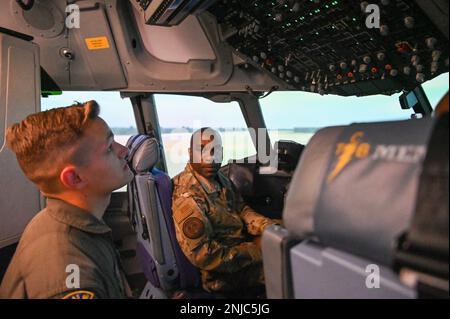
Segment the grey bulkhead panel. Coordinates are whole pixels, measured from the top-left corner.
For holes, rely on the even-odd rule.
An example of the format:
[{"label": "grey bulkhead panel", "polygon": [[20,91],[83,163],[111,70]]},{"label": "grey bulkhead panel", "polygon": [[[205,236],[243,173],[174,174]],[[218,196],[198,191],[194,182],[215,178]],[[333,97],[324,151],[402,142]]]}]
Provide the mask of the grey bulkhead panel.
[{"label": "grey bulkhead panel", "polygon": [[33,42],[39,45],[41,52],[45,52],[45,54],[41,54],[40,59],[41,66],[45,69],[60,86],[68,86],[70,77],[69,68],[69,61],[61,56],[59,52],[61,48],[68,47],[68,39],[65,35],[64,18],[64,11],[65,1],[55,1],[59,6],[50,1],[45,1],[45,3],[35,2],[33,10],[28,11],[24,11],[19,7],[15,1],[0,1],[0,27],[23,33],[34,37]]},{"label": "grey bulkhead panel", "polygon": [[[287,89],[286,85],[275,78],[252,67],[252,61],[244,61],[236,56],[228,45],[221,41],[220,31],[214,17],[207,12],[198,17],[190,17],[179,26],[170,28],[156,27],[145,25],[139,12],[126,0],[113,0],[95,1],[91,0],[77,1],[80,11],[80,28],[66,28],[66,1],[58,0],[36,1],[31,11],[23,11],[15,1],[0,1],[0,26],[33,36],[35,42],[41,48],[41,65],[59,86],[63,90],[73,91],[78,90],[116,90],[134,92],[156,92],[247,91],[247,85],[256,91],[266,91],[277,85],[281,89]],[[99,47],[89,48],[87,42],[100,37],[107,37]],[[71,58],[65,57],[62,53],[66,48],[71,54]],[[243,68],[244,62],[248,62],[248,68]]]},{"label": "grey bulkhead panel", "polygon": [[23,119],[29,114],[37,112],[40,108],[40,80],[39,47],[35,44],[0,33],[0,248],[4,247],[17,242],[26,225],[30,220],[41,208],[39,191],[33,184],[26,179],[20,168],[14,154],[5,146],[5,131],[6,127]]},{"label": "grey bulkhead panel", "polygon": [[[230,47],[221,40],[220,31],[214,17],[206,12],[198,17],[190,17],[177,27],[165,28],[145,25],[141,15],[125,1],[109,0],[107,4],[107,12],[111,27],[116,40],[118,51],[127,74],[128,88],[122,91],[176,92],[227,91],[247,91],[247,85],[254,90],[266,91],[274,86],[285,87],[283,83],[277,81],[253,68],[244,69],[235,65],[236,59]],[[179,51],[180,58],[169,58],[174,56],[173,52],[169,52],[167,43],[173,44],[173,51]],[[198,46],[204,47],[204,56],[199,55]],[[167,50],[167,57],[163,56],[165,47]],[[133,38],[136,42],[135,48],[132,46]],[[201,33],[193,32],[198,29]],[[189,33],[188,29],[194,31]]]}]

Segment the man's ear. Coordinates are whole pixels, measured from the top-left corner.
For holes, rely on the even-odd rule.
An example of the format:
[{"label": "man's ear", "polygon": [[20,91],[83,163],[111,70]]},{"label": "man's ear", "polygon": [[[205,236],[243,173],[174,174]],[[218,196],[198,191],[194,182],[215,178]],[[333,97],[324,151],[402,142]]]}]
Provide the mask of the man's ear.
[{"label": "man's ear", "polygon": [[85,186],[86,182],[82,180],[75,167],[71,166],[67,166],[61,171],[60,176],[60,180],[61,182],[66,188],[71,189],[79,189]]}]

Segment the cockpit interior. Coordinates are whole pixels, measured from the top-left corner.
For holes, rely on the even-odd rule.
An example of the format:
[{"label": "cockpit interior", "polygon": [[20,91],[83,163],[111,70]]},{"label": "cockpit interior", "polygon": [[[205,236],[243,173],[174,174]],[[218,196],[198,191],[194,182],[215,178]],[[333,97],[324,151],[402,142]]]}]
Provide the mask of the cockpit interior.
[{"label": "cockpit interior", "polygon": [[[265,216],[283,220],[282,224],[266,229],[261,240],[265,280],[265,297],[273,299],[408,299],[449,297],[448,238],[449,197],[448,84],[441,81],[438,99],[431,99],[427,86],[449,75],[449,2],[444,0],[29,0],[6,0],[0,2],[0,282],[9,264],[25,226],[45,204],[45,198],[23,175],[12,152],[4,146],[6,127],[39,110],[47,101],[67,92],[114,92],[129,105],[136,130],[126,145],[130,151],[129,164],[136,176],[123,192],[114,192],[104,218],[111,229],[135,298],[152,299],[180,297],[186,299],[213,298],[200,289],[198,270],[185,257],[178,244],[172,219],[172,188],[169,161],[171,153],[163,139],[165,133],[158,101],[168,96],[201,98],[219,105],[235,102],[246,129],[257,133],[249,135],[256,153],[240,158],[231,158],[221,169],[251,207]],[[262,109],[263,101],[279,93],[301,94],[331,101],[341,99],[337,106],[353,101],[364,114],[364,97],[395,97],[396,108],[407,113],[408,120],[362,122],[349,120],[349,125],[324,126],[317,130],[299,129],[312,135],[306,144],[283,138],[273,141],[267,129],[271,119]],[[282,98],[272,114],[300,123],[302,117],[284,110]],[[181,123],[192,112],[188,106],[180,113],[170,114]],[[330,116],[324,111],[317,118]]]}]

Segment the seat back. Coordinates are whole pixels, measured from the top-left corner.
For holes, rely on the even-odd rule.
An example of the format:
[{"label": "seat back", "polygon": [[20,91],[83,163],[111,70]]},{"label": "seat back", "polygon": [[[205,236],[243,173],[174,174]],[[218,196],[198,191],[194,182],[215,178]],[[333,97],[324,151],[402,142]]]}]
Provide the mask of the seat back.
[{"label": "seat back", "polygon": [[129,154],[128,160],[135,175],[134,179],[128,186],[131,222],[137,235],[137,245],[136,252],[148,282],[142,296],[146,298],[163,298],[168,297],[176,290],[198,287],[199,283],[199,274],[197,269],[187,260],[178,244],[173,223],[171,206],[172,200],[172,183],[168,175],[154,167],[158,162],[160,157],[160,149],[157,140],[145,135],[137,135],[131,137],[127,143]]},{"label": "seat back", "polygon": [[[404,236],[410,228],[416,209],[421,176],[431,137],[437,122],[433,118],[428,119],[382,123],[357,124],[346,127],[327,128],[318,132],[306,147],[291,183],[283,213],[284,229],[274,227],[266,231],[263,237],[263,251],[268,297],[322,298],[413,298],[418,296],[415,285],[408,286],[395,265],[396,256]],[[274,253],[281,257],[281,264],[274,264]],[[274,275],[275,268],[282,269]]]}]

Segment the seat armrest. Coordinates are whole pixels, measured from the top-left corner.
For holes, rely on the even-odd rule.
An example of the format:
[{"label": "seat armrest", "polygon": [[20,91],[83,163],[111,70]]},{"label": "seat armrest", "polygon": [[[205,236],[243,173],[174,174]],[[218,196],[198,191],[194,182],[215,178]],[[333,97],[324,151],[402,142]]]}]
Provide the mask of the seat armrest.
[{"label": "seat armrest", "polygon": [[292,299],[294,296],[292,286],[290,254],[290,249],[301,241],[299,237],[291,235],[289,231],[282,227],[277,225],[274,225],[267,227],[263,234],[262,241],[262,249],[264,270],[266,289],[267,298],[272,299]]}]

